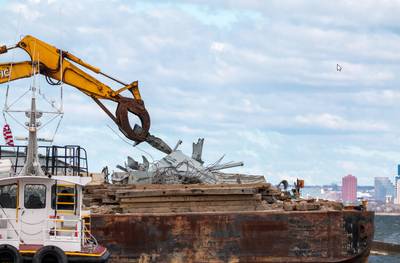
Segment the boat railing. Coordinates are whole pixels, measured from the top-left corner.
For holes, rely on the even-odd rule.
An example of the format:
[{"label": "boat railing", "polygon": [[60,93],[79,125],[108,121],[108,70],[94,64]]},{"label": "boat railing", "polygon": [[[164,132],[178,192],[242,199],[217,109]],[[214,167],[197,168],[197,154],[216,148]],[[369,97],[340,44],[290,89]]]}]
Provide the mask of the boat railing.
[{"label": "boat railing", "polygon": [[[83,219],[73,219],[52,218],[41,221],[39,228],[43,234],[34,239],[40,242],[34,244],[55,244],[63,249],[67,249],[80,250],[84,245],[88,250],[96,248],[97,242],[94,237],[89,234],[85,233],[85,228],[82,223]],[[16,246],[28,236],[36,236],[38,233],[32,234],[24,232],[22,221],[15,218],[0,218],[0,244],[12,244]],[[31,239],[32,237],[27,238]]]},{"label": "boat railing", "polygon": [[[79,146],[75,145],[58,146],[52,145],[54,146],[39,146],[38,149],[39,161],[43,170],[46,174],[57,175],[84,176],[89,176],[88,169],[87,153],[85,149]],[[27,146],[23,145],[12,146],[0,145],[0,159],[10,159],[12,163],[12,168],[14,173],[17,174],[21,171],[26,161],[27,155]]]},{"label": "boat railing", "polygon": [[83,236],[82,233],[82,220],[78,219],[68,219],[56,218],[47,219],[43,233],[45,234],[44,240],[54,240],[61,241],[59,240],[80,242]]}]

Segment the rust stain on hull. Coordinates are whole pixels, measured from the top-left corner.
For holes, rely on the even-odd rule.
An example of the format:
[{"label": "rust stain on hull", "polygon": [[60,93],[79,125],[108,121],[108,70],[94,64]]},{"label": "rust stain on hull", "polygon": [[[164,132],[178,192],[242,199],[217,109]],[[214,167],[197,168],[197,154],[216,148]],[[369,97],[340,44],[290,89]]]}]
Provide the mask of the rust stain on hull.
[{"label": "rust stain on hull", "polygon": [[373,212],[357,211],[312,211],[302,212],[259,211],[255,212],[218,212],[196,213],[144,214],[92,215],[92,231],[100,243],[105,245],[110,249],[112,256],[111,262],[123,263],[128,262],[366,262],[370,249],[373,236],[373,224],[374,216]]}]

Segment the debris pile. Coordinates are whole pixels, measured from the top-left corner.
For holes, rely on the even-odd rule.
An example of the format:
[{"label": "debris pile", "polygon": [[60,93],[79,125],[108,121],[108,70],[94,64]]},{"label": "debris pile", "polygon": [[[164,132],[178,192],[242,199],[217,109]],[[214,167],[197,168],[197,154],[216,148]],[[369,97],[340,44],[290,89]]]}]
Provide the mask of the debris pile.
[{"label": "debris pile", "polygon": [[276,187],[268,183],[250,184],[234,185],[230,184],[212,185],[201,184],[179,185],[159,185],[155,184],[143,185],[115,185],[107,184],[97,185],[92,185],[85,187],[84,200],[84,204],[89,207],[93,213],[107,214],[120,213],[170,213],[185,212],[248,211],[270,211],[274,210],[287,211],[338,210],[344,209],[341,204],[324,200],[315,200],[293,199],[289,192],[283,191]]},{"label": "debris pile", "polygon": [[[112,177],[113,184],[90,185],[85,188],[84,199],[84,204],[89,207],[93,213],[107,214],[120,213],[151,213],[206,212],[259,211],[283,211],[343,210],[343,204],[324,200],[302,199],[299,190],[304,187],[304,181],[299,179],[294,184],[293,189],[289,189],[289,184],[285,179],[276,186],[265,182],[264,176],[256,176],[241,174],[222,173],[221,170],[232,167],[241,166],[243,162],[233,162],[221,164],[223,156],[213,164],[205,166],[202,157],[202,150],[204,139],[199,139],[197,143],[193,143],[193,152],[191,158],[176,148],[183,142],[179,141],[173,150],[158,162],[150,163],[143,155],[143,162],[139,163],[129,156],[127,162],[124,166],[116,166],[123,172],[113,172]],[[106,170],[101,174],[109,174]]]},{"label": "debris pile", "polygon": [[264,176],[222,173],[221,170],[239,166],[243,166],[243,162],[230,162],[221,164],[224,156],[211,165],[204,166],[204,162],[202,159],[202,150],[205,139],[199,139],[197,143],[193,143],[193,150],[191,158],[176,148],[183,142],[179,141],[175,148],[170,153],[160,160],[154,163],[150,163],[146,157],[142,156],[143,161],[141,164],[128,155],[127,162],[124,166],[119,165],[116,167],[123,172],[114,172],[112,175],[112,182],[115,184],[196,184],[200,183],[207,184],[244,184],[265,183]]}]

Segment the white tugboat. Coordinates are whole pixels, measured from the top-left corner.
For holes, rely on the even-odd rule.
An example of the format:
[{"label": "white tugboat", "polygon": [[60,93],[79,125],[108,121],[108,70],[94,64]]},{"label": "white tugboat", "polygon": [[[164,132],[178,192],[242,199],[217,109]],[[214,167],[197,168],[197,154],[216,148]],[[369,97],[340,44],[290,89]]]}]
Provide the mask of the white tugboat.
[{"label": "white tugboat", "polygon": [[35,91],[33,86],[31,105],[31,110],[26,114],[29,118],[27,125],[29,129],[28,145],[12,147],[2,146],[0,154],[0,166],[2,170],[0,174],[0,262],[21,262],[31,259],[33,263],[52,262],[106,262],[110,255],[106,248],[98,244],[96,240],[90,233],[90,211],[82,209],[82,188],[90,182],[91,178],[87,172],[86,152],[78,146],[45,146],[46,156],[38,156],[37,133],[37,119],[42,114],[36,110]]}]

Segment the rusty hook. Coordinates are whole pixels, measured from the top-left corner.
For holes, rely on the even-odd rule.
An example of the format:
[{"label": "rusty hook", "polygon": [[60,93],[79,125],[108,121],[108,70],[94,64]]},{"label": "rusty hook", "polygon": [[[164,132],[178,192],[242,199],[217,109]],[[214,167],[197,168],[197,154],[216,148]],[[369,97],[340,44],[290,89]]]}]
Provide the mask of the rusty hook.
[{"label": "rusty hook", "polygon": [[[145,107],[144,102],[140,99],[135,99],[124,97],[119,95],[114,98],[114,101],[118,103],[115,116],[96,98],[92,97],[95,102],[109,115],[118,126],[120,130],[127,138],[136,142],[135,146],[140,143],[145,141],[155,148],[167,154],[171,154],[172,150],[167,143],[165,143],[162,139],[152,135],[149,133],[150,125],[150,118],[148,112]],[[131,113],[139,117],[142,126],[135,124],[133,129],[130,124],[128,116],[128,113]]]},{"label": "rusty hook", "polygon": [[[150,124],[150,119],[149,114],[144,105],[144,102],[141,100],[132,99],[132,98],[121,97],[117,99],[118,105],[116,111],[116,123],[123,134],[128,138],[138,143],[145,141],[149,134]],[[128,114],[129,112],[139,117],[141,122],[141,126],[135,124],[133,129],[129,121]]]},{"label": "rusty hook", "polygon": [[[150,123],[150,117],[148,112],[145,107],[144,102],[140,100],[125,97],[118,95],[114,101],[118,103],[115,115],[115,117],[97,98],[93,97],[92,98],[110,117],[117,125],[122,133],[129,139],[135,141],[137,144],[146,140],[149,135]],[[129,112],[139,117],[142,125],[135,124],[133,129],[129,121],[128,114]]]}]

